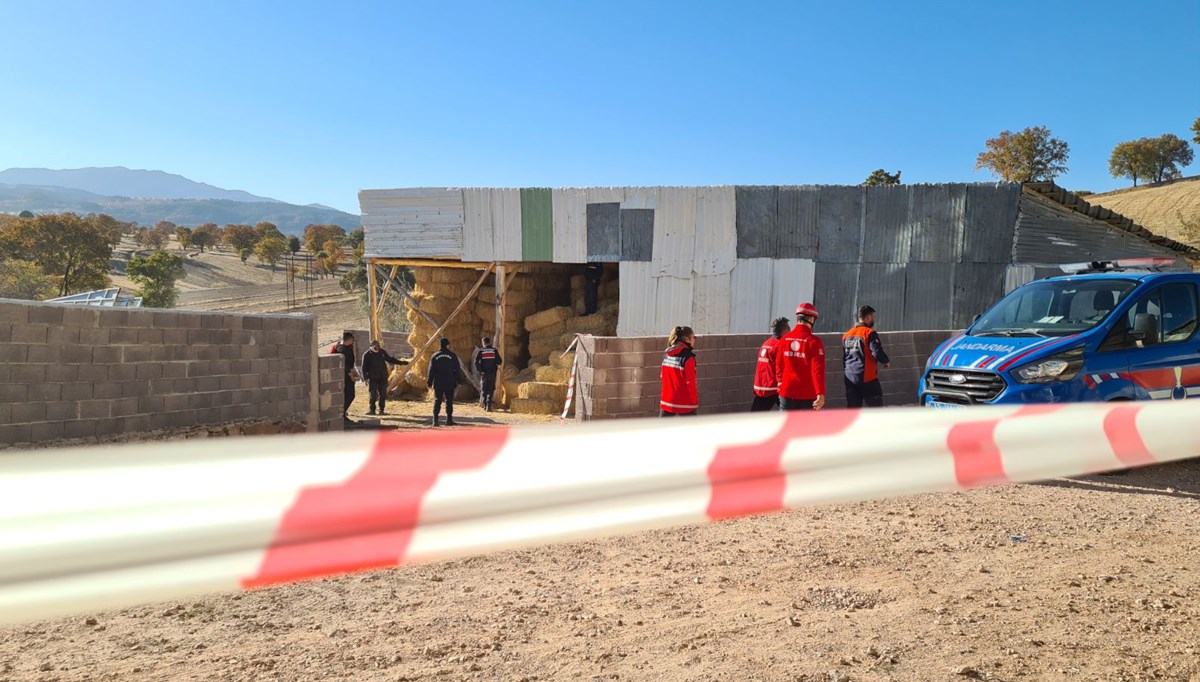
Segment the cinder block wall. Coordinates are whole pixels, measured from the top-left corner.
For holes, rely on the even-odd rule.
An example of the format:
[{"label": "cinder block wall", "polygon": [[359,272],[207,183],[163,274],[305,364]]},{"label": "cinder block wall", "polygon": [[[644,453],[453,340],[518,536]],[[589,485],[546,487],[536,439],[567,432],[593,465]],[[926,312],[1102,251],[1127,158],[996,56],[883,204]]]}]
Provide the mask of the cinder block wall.
[{"label": "cinder block wall", "polygon": [[[666,339],[658,337],[593,337],[582,340],[581,351],[584,355],[578,375],[579,385],[577,392],[581,407],[577,411],[577,419],[588,417],[596,419],[657,416],[661,386],[660,369]],[[748,411],[753,398],[752,386],[758,350],[767,335],[704,335],[698,339],[696,349],[701,415]],[[881,332],[883,344],[892,361],[892,368],[881,372],[886,405],[916,404],[920,376],[927,358],[940,343],[954,335],[952,331]],[[840,334],[819,334],[827,350],[827,390],[830,407],[845,407]]]},{"label": "cinder block wall", "polygon": [[318,357],[319,377],[319,399],[318,403],[319,415],[319,431],[339,431],[344,429],[343,413],[342,409],[344,397],[345,360],[341,354],[323,354]]},{"label": "cinder block wall", "polygon": [[0,300],[0,444],[15,445],[70,439],[105,440],[117,435],[165,430],[181,432],[211,425],[274,421],[303,430],[310,419],[312,379],[317,364],[313,350],[316,339],[316,320],[308,315],[249,315],[149,309],[119,309]]},{"label": "cinder block wall", "polygon": [[[381,332],[383,348],[395,357],[400,358],[411,356],[414,350],[408,340],[408,333],[394,332]],[[355,335],[355,345],[359,361],[361,361],[362,354],[368,349],[371,339],[369,330],[352,329],[344,331],[349,331]],[[328,345],[321,351],[329,351]]]}]

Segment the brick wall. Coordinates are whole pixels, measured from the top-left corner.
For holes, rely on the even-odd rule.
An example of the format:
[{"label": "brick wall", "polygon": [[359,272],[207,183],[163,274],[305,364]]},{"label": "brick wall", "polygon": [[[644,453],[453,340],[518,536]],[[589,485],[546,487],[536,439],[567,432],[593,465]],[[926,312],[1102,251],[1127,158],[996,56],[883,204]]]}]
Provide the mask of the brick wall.
[{"label": "brick wall", "polygon": [[[381,340],[384,349],[397,358],[410,357],[414,350],[408,341],[408,332],[381,332]],[[368,330],[349,329],[344,331],[349,331],[355,335],[355,344],[360,361],[363,353],[368,349],[371,339],[370,334]],[[321,350],[327,351],[329,344]]]},{"label": "brick wall", "polygon": [[0,443],[11,445],[69,439],[104,441],[123,434],[195,428],[235,423],[286,422],[316,429],[312,379],[317,370],[315,319],[307,315],[250,315],[150,309],[118,309],[0,300]]},{"label": "brick wall", "polygon": [[[578,372],[577,420],[657,416],[661,386],[660,369],[665,339],[658,337],[584,337],[579,346],[584,357]],[[700,392],[700,414],[710,414],[747,411],[753,398],[752,386],[758,350],[766,335],[703,335],[697,341],[697,374]],[[920,375],[926,360],[938,344],[952,336],[954,332],[944,331],[921,332],[882,332],[881,339],[892,361],[892,369],[880,371],[887,405],[916,404]],[[839,334],[819,334],[827,349],[827,383],[828,399],[832,407],[845,407]]]},{"label": "brick wall", "polygon": [[345,361],[341,354],[323,354],[318,357],[319,377],[319,398],[318,402],[319,420],[318,430],[323,432],[344,430],[343,414]]}]

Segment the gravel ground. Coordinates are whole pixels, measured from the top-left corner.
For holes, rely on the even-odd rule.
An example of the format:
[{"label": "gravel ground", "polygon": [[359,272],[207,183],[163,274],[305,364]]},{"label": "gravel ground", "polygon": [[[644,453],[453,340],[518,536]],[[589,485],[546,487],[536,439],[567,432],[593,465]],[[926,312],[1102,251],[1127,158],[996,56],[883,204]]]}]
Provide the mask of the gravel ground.
[{"label": "gravel ground", "polygon": [[1200,460],[1109,476],[806,509],[789,513],[521,551],[90,615],[0,630],[0,680],[823,680],[1199,680],[1200,571],[1194,561],[1200,527]]}]

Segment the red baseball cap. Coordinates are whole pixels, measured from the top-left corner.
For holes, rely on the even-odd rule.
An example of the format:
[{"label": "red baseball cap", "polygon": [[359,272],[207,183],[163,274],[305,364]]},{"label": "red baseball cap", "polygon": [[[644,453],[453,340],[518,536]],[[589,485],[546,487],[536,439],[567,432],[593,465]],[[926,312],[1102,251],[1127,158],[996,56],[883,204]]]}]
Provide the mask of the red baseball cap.
[{"label": "red baseball cap", "polygon": [[819,313],[812,303],[805,302],[799,305],[796,311],[796,315],[802,315],[814,318],[819,318]]}]

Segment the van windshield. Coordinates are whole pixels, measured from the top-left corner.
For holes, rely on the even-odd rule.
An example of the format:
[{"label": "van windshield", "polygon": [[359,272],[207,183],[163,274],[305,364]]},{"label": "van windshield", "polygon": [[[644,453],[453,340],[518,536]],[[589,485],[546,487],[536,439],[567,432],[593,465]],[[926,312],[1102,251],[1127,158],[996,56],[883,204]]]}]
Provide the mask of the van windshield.
[{"label": "van windshield", "polygon": [[969,333],[973,336],[1062,336],[1092,329],[1106,319],[1109,315],[1137,285],[1137,281],[1111,278],[1097,279],[1045,281],[1031,283],[1016,289],[985,313],[971,328]]}]

